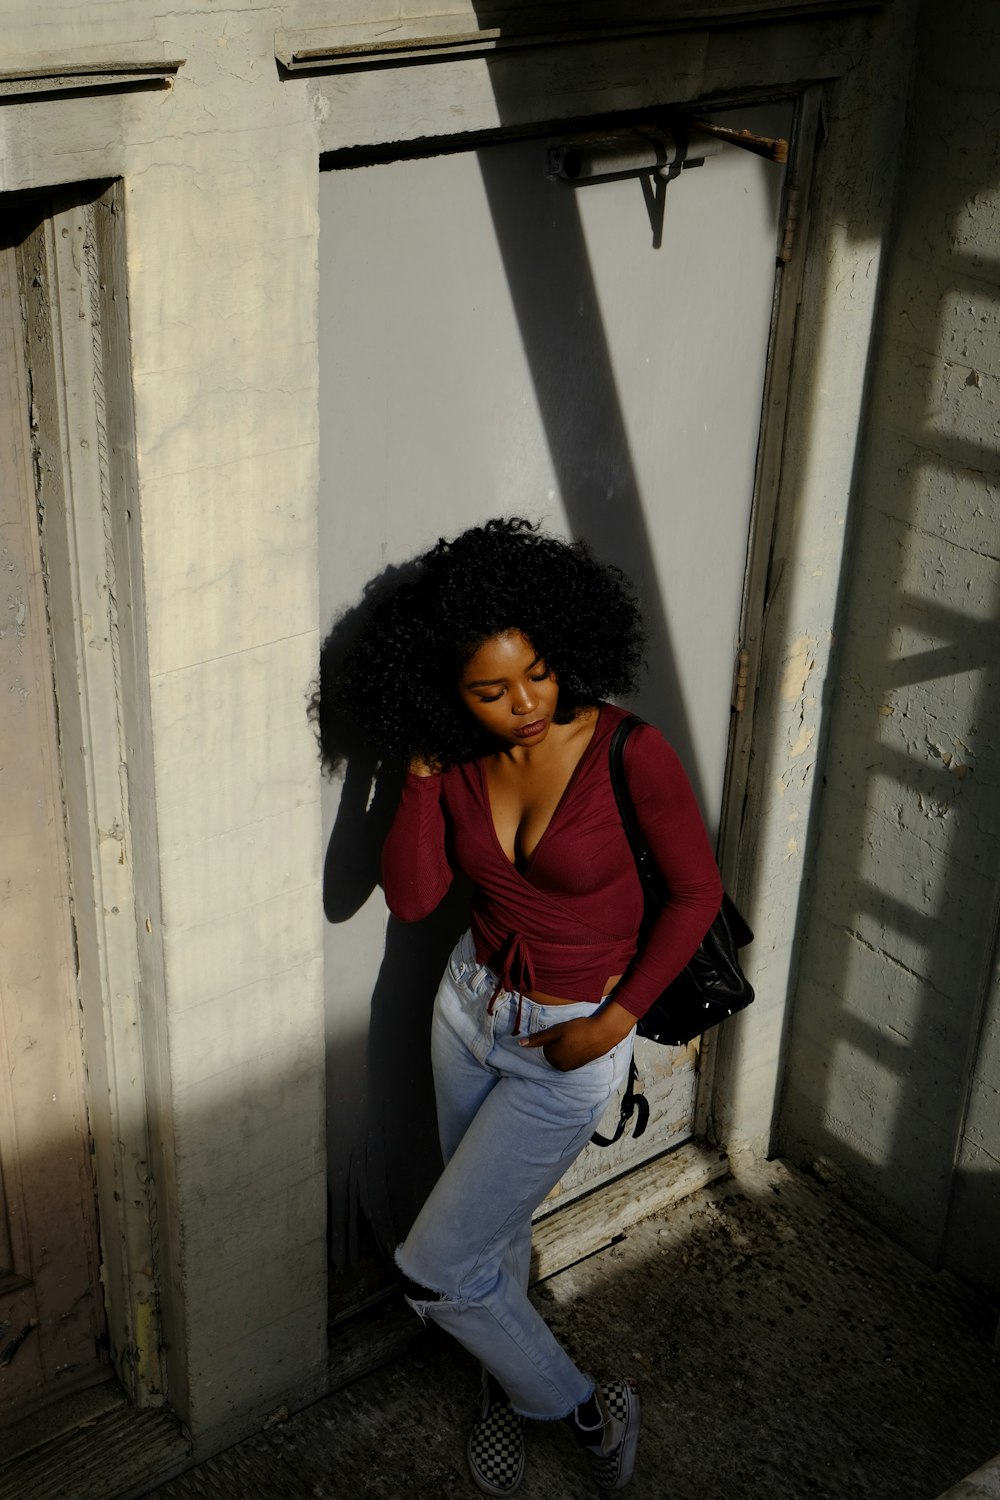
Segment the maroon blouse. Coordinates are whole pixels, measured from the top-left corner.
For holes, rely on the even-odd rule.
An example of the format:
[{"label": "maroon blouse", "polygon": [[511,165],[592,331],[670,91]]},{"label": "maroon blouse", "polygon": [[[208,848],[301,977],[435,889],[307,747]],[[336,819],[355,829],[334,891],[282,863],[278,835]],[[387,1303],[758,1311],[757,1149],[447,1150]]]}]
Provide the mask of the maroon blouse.
[{"label": "maroon blouse", "polygon": [[388,906],[399,919],[413,922],[429,914],[444,897],[457,867],[474,881],[470,920],[478,959],[501,977],[505,988],[598,1003],[608,976],[623,973],[613,999],[638,1018],[692,957],[721,905],[721,882],[696,801],[677,755],[654,727],[642,724],[631,733],[625,749],[625,770],[641,830],[669,886],[670,898],[636,952],[643,907],[642,889],[615,802],[608,764],[609,737],[626,710],[602,703],[594,734],[526,868],[520,872],[506,856],[495,833],[482,761],[473,761],[424,778],[409,773],[383,852],[383,880]]}]

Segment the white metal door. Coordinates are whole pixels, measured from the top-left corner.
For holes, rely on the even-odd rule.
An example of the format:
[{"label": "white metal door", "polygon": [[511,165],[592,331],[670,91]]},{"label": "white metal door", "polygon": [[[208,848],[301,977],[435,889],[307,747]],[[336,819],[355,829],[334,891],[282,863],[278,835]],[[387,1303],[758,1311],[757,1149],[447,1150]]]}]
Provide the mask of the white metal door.
[{"label": "white metal door", "polygon": [[[599,556],[623,566],[641,589],[649,628],[649,667],[634,706],[663,728],[683,756],[713,832],[719,818],[774,284],[782,172],[770,162],[733,147],[669,184],[659,249],[641,183],[636,177],[573,187],[546,176],[547,141],[539,140],[329,172],[321,180],[321,589],[325,619],[352,605],[365,581],[445,535],[500,512],[541,518],[554,531],[587,538]],[[433,1121],[424,1062],[427,1009],[451,929],[419,939],[387,928],[382,893],[363,881],[330,904],[327,964],[331,1040],[330,1143],[335,1243],[345,1250],[350,1207],[358,1201],[386,1240],[401,1231],[433,1179]],[[641,1142],[587,1151],[558,1190],[569,1197],[691,1135],[697,1048],[669,1051],[643,1043],[639,1059],[653,1118]],[[384,826],[368,765],[330,787],[331,868],[337,870]],[[748,111],[724,122],[787,135],[790,110]]]}]

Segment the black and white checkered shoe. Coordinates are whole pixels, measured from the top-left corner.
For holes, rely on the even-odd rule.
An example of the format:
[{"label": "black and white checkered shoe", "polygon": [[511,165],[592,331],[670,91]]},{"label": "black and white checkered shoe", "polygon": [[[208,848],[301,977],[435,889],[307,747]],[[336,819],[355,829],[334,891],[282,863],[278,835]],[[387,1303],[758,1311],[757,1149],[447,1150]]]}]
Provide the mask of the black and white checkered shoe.
[{"label": "black and white checkered shoe", "polygon": [[614,1490],[624,1488],[632,1478],[637,1456],[641,1415],[641,1408],[638,1389],[632,1381],[618,1380],[599,1385],[596,1389],[598,1404],[605,1419],[603,1439],[599,1447],[590,1447],[594,1479],[601,1490]]},{"label": "black and white checkered shoe", "polygon": [[471,1431],[467,1445],[467,1454],[472,1478],[480,1490],[489,1495],[500,1496],[512,1493],[520,1484],[524,1470],[524,1418],[514,1411],[502,1390],[484,1371],[482,1400],[480,1416]]}]

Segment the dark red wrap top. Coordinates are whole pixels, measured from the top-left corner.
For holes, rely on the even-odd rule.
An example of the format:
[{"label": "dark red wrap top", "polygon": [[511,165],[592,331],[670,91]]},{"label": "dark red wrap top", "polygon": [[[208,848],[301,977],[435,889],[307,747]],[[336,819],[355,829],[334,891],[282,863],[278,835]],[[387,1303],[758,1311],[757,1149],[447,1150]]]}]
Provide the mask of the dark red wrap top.
[{"label": "dark red wrap top", "polygon": [[644,724],[633,731],[625,748],[625,770],[641,830],[669,886],[670,898],[636,950],[644,897],[611,787],[608,759],[609,736],[626,711],[602,703],[594,734],[527,866],[520,871],[507,858],[495,833],[482,761],[473,761],[426,778],[409,774],[383,852],[383,880],[389,909],[402,920],[415,921],[431,913],[447,891],[456,868],[465,872],[474,884],[470,921],[478,959],[500,977],[505,988],[597,1003],[609,976],[623,974],[613,999],[638,1018],[691,958],[720,907],[722,885],[697,803],[676,753],[655,728]]}]

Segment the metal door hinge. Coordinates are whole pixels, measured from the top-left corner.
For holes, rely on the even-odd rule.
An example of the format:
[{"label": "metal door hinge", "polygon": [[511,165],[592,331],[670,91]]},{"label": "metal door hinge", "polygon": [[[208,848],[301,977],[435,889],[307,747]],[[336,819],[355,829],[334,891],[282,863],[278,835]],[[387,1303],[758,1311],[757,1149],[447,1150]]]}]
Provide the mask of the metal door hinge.
[{"label": "metal door hinge", "polygon": [[732,709],[737,713],[743,712],[745,705],[746,693],[749,677],[750,653],[744,649],[738,653],[734,677],[734,683],[732,699]]},{"label": "metal door hinge", "polygon": [[800,207],[800,191],[798,187],[792,186],[787,190],[785,210],[785,219],[779,259],[783,264],[788,264],[792,258]]}]

